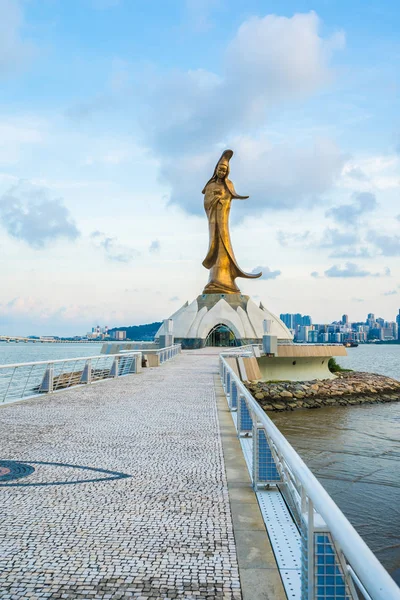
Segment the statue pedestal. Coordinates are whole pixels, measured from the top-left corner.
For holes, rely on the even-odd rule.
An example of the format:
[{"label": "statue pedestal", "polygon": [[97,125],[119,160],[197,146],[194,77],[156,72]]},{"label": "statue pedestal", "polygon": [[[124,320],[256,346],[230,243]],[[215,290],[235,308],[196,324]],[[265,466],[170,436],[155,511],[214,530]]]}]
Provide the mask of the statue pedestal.
[{"label": "statue pedestal", "polygon": [[[213,338],[208,338],[213,331],[217,331],[219,325],[230,331],[230,345],[244,345],[252,343],[261,343],[263,335],[263,321],[267,319],[271,322],[270,333],[280,340],[291,341],[292,337],[291,333],[280,319],[269,311],[261,304],[258,307],[250,297],[240,294],[203,294],[199,296],[190,304],[188,302],[170,317],[173,322],[173,334],[176,343],[181,343],[184,349],[202,348],[207,345],[212,345]],[[156,335],[156,341],[165,334],[163,323]]]}]

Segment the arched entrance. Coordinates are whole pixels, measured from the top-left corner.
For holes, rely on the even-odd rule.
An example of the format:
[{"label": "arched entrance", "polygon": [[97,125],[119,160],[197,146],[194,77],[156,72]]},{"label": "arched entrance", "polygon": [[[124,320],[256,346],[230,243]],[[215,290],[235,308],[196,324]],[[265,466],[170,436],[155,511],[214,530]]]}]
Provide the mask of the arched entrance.
[{"label": "arched entrance", "polygon": [[209,333],[206,340],[206,346],[221,347],[229,347],[238,346],[239,344],[233,332],[230,328],[223,324],[219,324],[212,328],[212,329]]}]

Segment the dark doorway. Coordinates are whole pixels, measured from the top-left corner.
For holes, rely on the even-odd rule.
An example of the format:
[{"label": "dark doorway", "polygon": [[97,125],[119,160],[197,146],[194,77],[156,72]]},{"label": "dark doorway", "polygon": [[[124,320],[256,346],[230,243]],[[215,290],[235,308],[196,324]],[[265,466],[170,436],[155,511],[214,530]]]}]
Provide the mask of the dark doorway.
[{"label": "dark doorway", "polygon": [[230,328],[222,324],[218,324],[210,331],[207,337],[206,342],[206,346],[221,347],[231,347],[239,345],[236,338],[234,333],[232,332]]}]

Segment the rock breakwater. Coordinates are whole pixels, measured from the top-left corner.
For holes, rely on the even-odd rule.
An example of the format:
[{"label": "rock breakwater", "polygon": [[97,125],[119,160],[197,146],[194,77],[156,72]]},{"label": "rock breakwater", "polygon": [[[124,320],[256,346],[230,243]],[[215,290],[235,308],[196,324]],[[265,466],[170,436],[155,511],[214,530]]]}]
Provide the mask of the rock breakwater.
[{"label": "rock breakwater", "polygon": [[245,382],[246,386],[265,411],[287,411],[301,408],[314,409],[326,406],[339,406],[400,401],[400,381],[381,375],[362,372],[345,372],[336,374],[336,379],[317,380],[300,382],[279,381],[273,382]]}]

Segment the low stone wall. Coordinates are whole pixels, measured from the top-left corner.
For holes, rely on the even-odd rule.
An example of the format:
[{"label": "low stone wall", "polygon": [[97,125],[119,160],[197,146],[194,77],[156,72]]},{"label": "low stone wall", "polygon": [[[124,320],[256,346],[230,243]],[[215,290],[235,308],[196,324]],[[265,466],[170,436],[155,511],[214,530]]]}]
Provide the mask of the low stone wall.
[{"label": "low stone wall", "polygon": [[338,373],[336,378],[332,380],[316,380],[304,382],[245,382],[246,386],[265,411],[284,411],[302,408],[313,409],[328,406],[341,406],[371,403],[378,403],[400,401],[400,382],[382,375],[359,372],[349,372],[347,373]]}]

